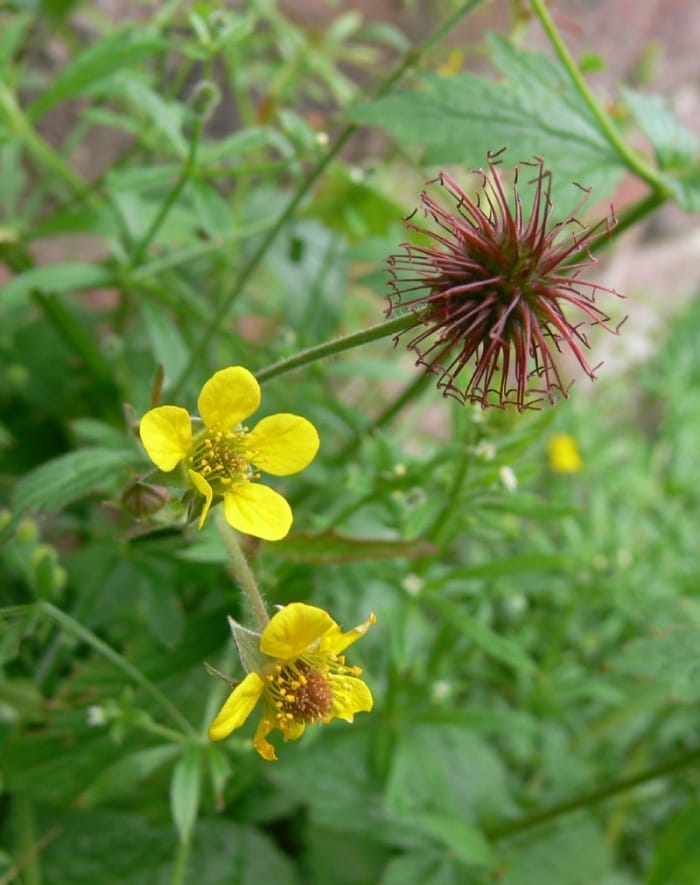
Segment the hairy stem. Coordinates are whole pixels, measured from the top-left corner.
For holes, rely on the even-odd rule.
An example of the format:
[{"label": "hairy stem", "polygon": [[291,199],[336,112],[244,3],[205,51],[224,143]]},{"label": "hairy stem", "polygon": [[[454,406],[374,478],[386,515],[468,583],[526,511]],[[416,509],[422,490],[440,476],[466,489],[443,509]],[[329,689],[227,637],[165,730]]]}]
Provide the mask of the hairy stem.
[{"label": "hairy stem", "polygon": [[343,336],[306,349],[288,358],[279,361],[266,368],[255,373],[256,378],[261,382],[286,373],[290,371],[342,352],[397,333],[420,323],[419,317],[412,313],[407,313],[372,326],[366,329]]},{"label": "hairy stem", "polygon": [[668,189],[658,171],[648,164],[640,154],[633,150],[625,140],[604,109],[600,106],[560,36],[556,27],[546,8],[544,0],[531,0],[532,8],[556,53],[576,88],[594,117],[602,133],[629,170],[652,187],[657,193],[668,194]]},{"label": "hairy stem", "polygon": [[232,571],[247,599],[259,627],[263,629],[269,620],[268,612],[257,582],[240,545],[237,534],[227,523],[221,511],[217,515],[217,526],[230,558]]}]

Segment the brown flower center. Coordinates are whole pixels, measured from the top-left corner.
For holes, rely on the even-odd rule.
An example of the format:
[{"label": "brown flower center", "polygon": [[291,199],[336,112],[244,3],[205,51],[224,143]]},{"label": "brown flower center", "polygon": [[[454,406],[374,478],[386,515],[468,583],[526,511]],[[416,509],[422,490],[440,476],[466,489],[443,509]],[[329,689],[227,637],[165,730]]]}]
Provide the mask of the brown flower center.
[{"label": "brown flower center", "polygon": [[267,691],[269,699],[275,709],[276,724],[283,732],[293,723],[311,724],[324,721],[330,715],[334,697],[333,690],[324,672],[301,660],[297,660],[292,663],[278,664],[267,677]]}]

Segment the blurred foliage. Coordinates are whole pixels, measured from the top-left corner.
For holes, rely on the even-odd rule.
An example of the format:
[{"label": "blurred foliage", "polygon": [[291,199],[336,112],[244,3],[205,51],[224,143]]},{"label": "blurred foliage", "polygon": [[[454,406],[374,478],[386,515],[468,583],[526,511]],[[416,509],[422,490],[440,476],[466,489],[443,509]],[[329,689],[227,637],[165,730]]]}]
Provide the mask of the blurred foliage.
[{"label": "blurred foliage", "polygon": [[[630,167],[560,63],[494,34],[481,47],[495,66],[491,77],[445,68],[442,42],[417,48],[392,24],[367,21],[336,3],[329,26],[311,27],[272,0],[254,0],[230,10],[211,2],[133,7],[139,18],[115,25],[99,5],[64,2],[6,4],[0,12],[0,400],[0,457],[2,606],[0,610],[0,881],[26,883],[320,883],[566,885],[696,885],[700,877],[697,716],[700,616],[698,590],[700,303],[692,304],[646,368],[605,373],[593,391],[578,385],[571,400],[542,413],[483,412],[444,400],[387,341],[264,383],[264,411],[304,413],[320,428],[322,452],[308,471],[283,482],[295,512],[295,531],[280,544],[249,544],[247,551],[270,603],[313,602],[347,627],[376,611],[379,623],[352,654],[373,690],[376,709],[355,722],[313,729],[266,764],[250,748],[250,726],[220,745],[207,742],[206,729],[226,690],[204,671],[204,660],[239,677],[225,617],[247,618],[214,525],[185,525],[176,501],[143,499],[139,480],[150,471],[135,428],[155,396],[193,408],[197,390],[212,371],[234,363],[260,370],[304,348],[379,321],[383,310],[382,262],[405,236],[400,220],[415,207],[415,188],[441,163],[482,166],[486,151],[507,145],[513,161],[544,155],[564,211],[574,177],[606,198]],[[690,212],[700,201],[698,144],[659,97],[623,89],[615,122],[621,133],[637,126],[649,141],[652,193],[624,217],[631,224],[668,198]],[[580,472],[559,475],[548,465],[548,441],[558,432],[573,437],[584,461]],[[377,127],[351,149],[340,151],[360,124]]]}]

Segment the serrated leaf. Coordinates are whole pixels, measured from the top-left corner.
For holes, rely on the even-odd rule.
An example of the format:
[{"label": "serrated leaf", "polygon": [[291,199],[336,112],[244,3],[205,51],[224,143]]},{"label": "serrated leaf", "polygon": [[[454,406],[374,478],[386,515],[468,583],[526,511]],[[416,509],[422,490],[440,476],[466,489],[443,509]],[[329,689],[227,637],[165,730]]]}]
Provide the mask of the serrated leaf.
[{"label": "serrated leaf", "polygon": [[622,86],[622,93],[631,111],[640,127],[650,141],[660,168],[666,170],[686,167],[696,160],[700,146],[698,138],[675,119],[670,111],[667,100],[663,96],[645,94]]},{"label": "serrated leaf", "polygon": [[197,817],[199,805],[201,786],[201,755],[198,747],[188,747],[183,756],[175,766],[171,782],[170,797],[171,811],[181,842],[186,842],[190,840]]},{"label": "serrated leaf", "polygon": [[125,755],[103,769],[97,777],[78,798],[76,804],[80,807],[87,808],[95,806],[124,795],[165,764],[175,758],[181,750],[177,745],[169,744],[136,751]]},{"label": "serrated leaf", "polygon": [[410,818],[410,822],[420,831],[431,837],[443,845],[446,849],[463,863],[470,865],[486,866],[492,864],[495,859],[494,851],[480,831],[466,821],[453,816],[429,815],[418,815]]},{"label": "serrated leaf", "polygon": [[395,92],[348,112],[354,121],[378,126],[403,143],[428,146],[427,161],[431,163],[460,163],[482,167],[489,150],[510,147],[509,163],[526,160],[535,155],[544,157],[548,166],[557,172],[559,187],[575,181],[594,188],[598,197],[610,192],[625,170],[615,153],[599,130],[589,110],[560,67],[541,54],[519,50],[502,37],[492,35],[490,39],[493,61],[505,78],[498,82],[471,74],[449,76],[425,75],[416,90]]},{"label": "serrated leaf", "polygon": [[135,459],[135,455],[125,450],[115,450],[96,448],[86,448],[65,454],[46,462],[23,477],[15,488],[12,501],[14,509],[19,512],[28,511],[56,512],[83,495],[108,487],[123,479],[125,466]]},{"label": "serrated leaf", "polygon": [[163,46],[163,40],[147,33],[140,34],[124,31],[104,38],[93,44],[77,56],[53,80],[50,86],[29,109],[28,114],[31,121],[35,122],[50,109],[61,102],[94,89],[99,83],[119,71],[154,56]]},{"label": "serrated leaf", "polygon": [[100,265],[75,262],[66,262],[32,268],[18,275],[0,290],[0,305],[6,305],[13,308],[20,306],[23,300],[34,290],[41,290],[56,293],[64,293],[110,285],[113,281],[113,275],[111,271]]},{"label": "serrated leaf", "polygon": [[661,635],[639,638],[631,641],[610,663],[611,668],[620,672],[647,678],[667,685],[674,698],[681,701],[690,702],[700,699],[700,628],[696,627],[670,629]]}]

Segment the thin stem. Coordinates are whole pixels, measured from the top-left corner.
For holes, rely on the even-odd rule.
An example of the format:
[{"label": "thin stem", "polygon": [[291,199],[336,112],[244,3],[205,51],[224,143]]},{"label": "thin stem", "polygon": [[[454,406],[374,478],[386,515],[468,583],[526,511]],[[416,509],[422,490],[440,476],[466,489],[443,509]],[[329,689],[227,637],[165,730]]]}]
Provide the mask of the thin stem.
[{"label": "thin stem", "polygon": [[187,839],[183,841],[179,841],[174,859],[172,872],[170,880],[171,885],[184,885],[191,848],[192,839]]},{"label": "thin stem", "polygon": [[258,625],[262,630],[268,622],[269,617],[265,603],[254,575],[240,546],[237,534],[226,522],[220,511],[217,515],[217,527],[230,557],[232,570],[250,605]]},{"label": "thin stem", "polygon": [[[300,184],[276,222],[270,229],[239,274],[231,289],[222,299],[196,345],[192,349],[189,360],[175,384],[172,393],[174,400],[181,393],[189,376],[206,350],[210,341],[234,302],[256,270],[270,247],[313,186],[358,128],[358,124],[351,123],[344,127],[330,147]],[[409,51],[398,66],[380,85],[373,95],[378,97],[388,92],[406,72],[417,65],[426,52],[446,34],[471,10],[481,4],[485,0],[471,0],[463,4],[428,38],[418,47]]]},{"label": "thin stem", "polygon": [[157,234],[190,177],[195,166],[197,153],[203,124],[202,119],[197,119],[194,124],[188,155],[176,183],[161,206],[159,211],[148,230],[135,249],[130,262],[130,268],[137,267],[147,249]]},{"label": "thin stem", "polygon": [[[27,796],[20,793],[15,798],[15,810],[17,822],[18,838],[21,854],[18,864],[23,870],[22,881],[28,885],[41,885],[42,879],[38,856],[43,844],[37,841],[33,806],[31,801]],[[46,837],[41,841],[46,843]]]},{"label": "thin stem", "polygon": [[255,373],[257,381],[264,381],[325,358],[408,329],[420,323],[420,317],[413,313],[407,313],[375,325],[366,329],[343,336],[306,349],[292,356],[277,362]]},{"label": "thin stem", "polygon": [[163,693],[135,667],[118,652],[69,615],[47,602],[41,601],[37,605],[38,610],[46,614],[59,624],[65,630],[88,644],[99,653],[108,659],[135,683],[147,693],[158,705],[187,735],[192,736],[196,734],[190,723]]},{"label": "thin stem", "polygon": [[647,769],[633,776],[615,781],[597,789],[568,800],[553,805],[540,811],[487,831],[487,836],[492,839],[505,838],[541,825],[564,815],[599,803],[642,784],[667,776],[684,769],[700,760],[700,746],[670,761]]},{"label": "thin stem", "polygon": [[635,151],[627,143],[603,108],[599,105],[559,34],[555,25],[546,8],[544,0],[531,0],[532,8],[556,53],[578,91],[594,117],[602,133],[627,167],[636,175],[651,186],[654,190],[664,194],[668,194],[668,189],[659,173],[652,167]]}]

